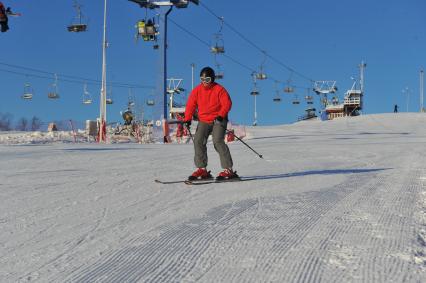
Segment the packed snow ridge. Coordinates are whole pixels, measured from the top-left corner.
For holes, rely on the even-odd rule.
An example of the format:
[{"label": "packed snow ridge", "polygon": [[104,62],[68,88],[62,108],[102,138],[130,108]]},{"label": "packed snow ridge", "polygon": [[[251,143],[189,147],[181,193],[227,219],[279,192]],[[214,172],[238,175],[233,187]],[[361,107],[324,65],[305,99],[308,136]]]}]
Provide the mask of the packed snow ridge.
[{"label": "packed snow ridge", "polygon": [[[191,144],[132,144],[59,143],[55,142],[0,146],[0,282],[287,282],[426,282],[426,113],[393,113],[344,118],[328,121],[306,121],[289,125],[248,128],[246,142],[265,157],[261,160],[239,141],[229,144],[235,168],[242,177],[256,178],[252,181],[192,186],[181,183],[166,185],[155,183],[155,178],[166,181],[183,180],[193,171],[193,148]],[[209,170],[216,175],[221,169],[217,154],[209,142]]]}]

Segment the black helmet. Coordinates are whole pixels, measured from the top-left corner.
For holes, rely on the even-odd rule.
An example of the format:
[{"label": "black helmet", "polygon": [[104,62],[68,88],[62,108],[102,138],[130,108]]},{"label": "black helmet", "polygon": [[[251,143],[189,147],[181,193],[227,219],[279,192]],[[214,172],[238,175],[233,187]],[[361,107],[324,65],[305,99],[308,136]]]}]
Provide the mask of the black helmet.
[{"label": "black helmet", "polygon": [[215,74],[214,70],[210,67],[205,67],[201,70],[200,75],[200,77],[209,77],[211,78],[211,82],[214,82],[215,78]]}]

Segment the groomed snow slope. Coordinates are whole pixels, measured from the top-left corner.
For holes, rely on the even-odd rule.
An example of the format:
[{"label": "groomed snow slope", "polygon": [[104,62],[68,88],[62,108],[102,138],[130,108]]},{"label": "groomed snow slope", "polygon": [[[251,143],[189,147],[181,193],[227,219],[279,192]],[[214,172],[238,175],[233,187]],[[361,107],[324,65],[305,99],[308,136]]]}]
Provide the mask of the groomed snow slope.
[{"label": "groomed snow slope", "polygon": [[[161,145],[115,144],[111,145],[55,143],[34,145],[0,145],[0,282],[253,282],[426,282],[426,114],[402,113],[373,115],[327,121],[309,121],[283,126],[249,128],[249,144],[266,158],[261,160],[238,141],[230,145],[235,165],[240,175],[259,178],[248,182],[191,186],[183,184],[165,185],[154,183],[154,179],[179,180],[189,175],[193,169],[193,145]],[[220,170],[217,154],[209,143],[210,170],[215,174]]]}]

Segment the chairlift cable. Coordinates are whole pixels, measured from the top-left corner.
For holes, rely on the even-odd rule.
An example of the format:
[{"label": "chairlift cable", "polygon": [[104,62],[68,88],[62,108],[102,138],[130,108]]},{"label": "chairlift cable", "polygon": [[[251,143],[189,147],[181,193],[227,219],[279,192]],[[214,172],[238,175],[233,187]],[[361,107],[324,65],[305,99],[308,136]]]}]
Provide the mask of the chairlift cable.
[{"label": "chairlift cable", "polygon": [[[209,47],[210,47],[210,44],[195,34],[179,24],[177,22],[170,18],[168,18],[168,21],[172,23],[177,26],[177,27],[191,36],[196,39],[203,44]],[[241,67],[246,69],[251,73],[256,72],[257,71],[253,68],[248,66],[242,63],[225,53],[225,54],[220,55],[224,57],[225,57],[237,65],[241,66]],[[270,79],[279,81],[280,83],[284,83],[284,82],[275,78],[271,76],[269,76]],[[306,86],[303,86],[293,85],[294,88],[306,88]],[[289,68],[290,71],[296,73],[292,68]],[[266,54],[267,58],[268,57],[270,56]],[[162,17],[161,20],[163,21]]]},{"label": "chairlift cable", "polygon": [[[63,77],[59,81],[65,81],[71,83],[78,83],[80,84],[86,82],[92,84],[98,85],[102,82],[99,80],[92,79],[81,77],[68,75],[64,74],[56,73],[59,77]],[[8,67],[25,70],[33,72],[45,74],[50,75],[55,75],[55,73],[41,70],[33,68],[21,66],[0,62],[0,65],[8,66]],[[151,86],[139,85],[127,83],[114,82],[116,83],[112,83],[114,87],[125,88],[131,87],[136,88],[146,88],[151,89],[155,87]],[[40,78],[51,79],[51,77],[43,76],[35,74],[31,74],[18,72],[10,70],[0,69],[0,71],[21,75]],[[64,77],[73,79],[75,80],[64,79]]]},{"label": "chairlift cable", "polygon": [[[260,52],[264,52],[264,50],[257,45],[246,37],[240,32],[233,27],[222,19],[220,17],[204,4],[200,1],[201,6],[202,6],[215,17],[220,20],[222,20],[225,25],[247,42]],[[293,72],[299,76],[311,82],[312,82],[316,81],[312,79],[297,71],[291,67],[281,62],[281,61],[270,55],[265,52],[265,55],[269,58],[274,61],[278,64],[285,68],[289,71]]]}]

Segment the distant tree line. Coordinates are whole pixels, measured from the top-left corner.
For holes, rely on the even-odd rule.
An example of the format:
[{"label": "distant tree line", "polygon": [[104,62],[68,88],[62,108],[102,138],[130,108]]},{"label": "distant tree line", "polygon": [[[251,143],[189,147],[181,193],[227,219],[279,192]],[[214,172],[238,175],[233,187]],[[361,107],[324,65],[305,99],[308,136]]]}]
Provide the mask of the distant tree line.
[{"label": "distant tree line", "polygon": [[35,131],[40,130],[41,126],[42,128],[43,123],[40,118],[34,116],[30,119],[28,119],[24,117],[20,118],[14,126],[13,121],[13,115],[9,113],[0,113],[0,131],[9,131],[13,130],[22,131]]}]

